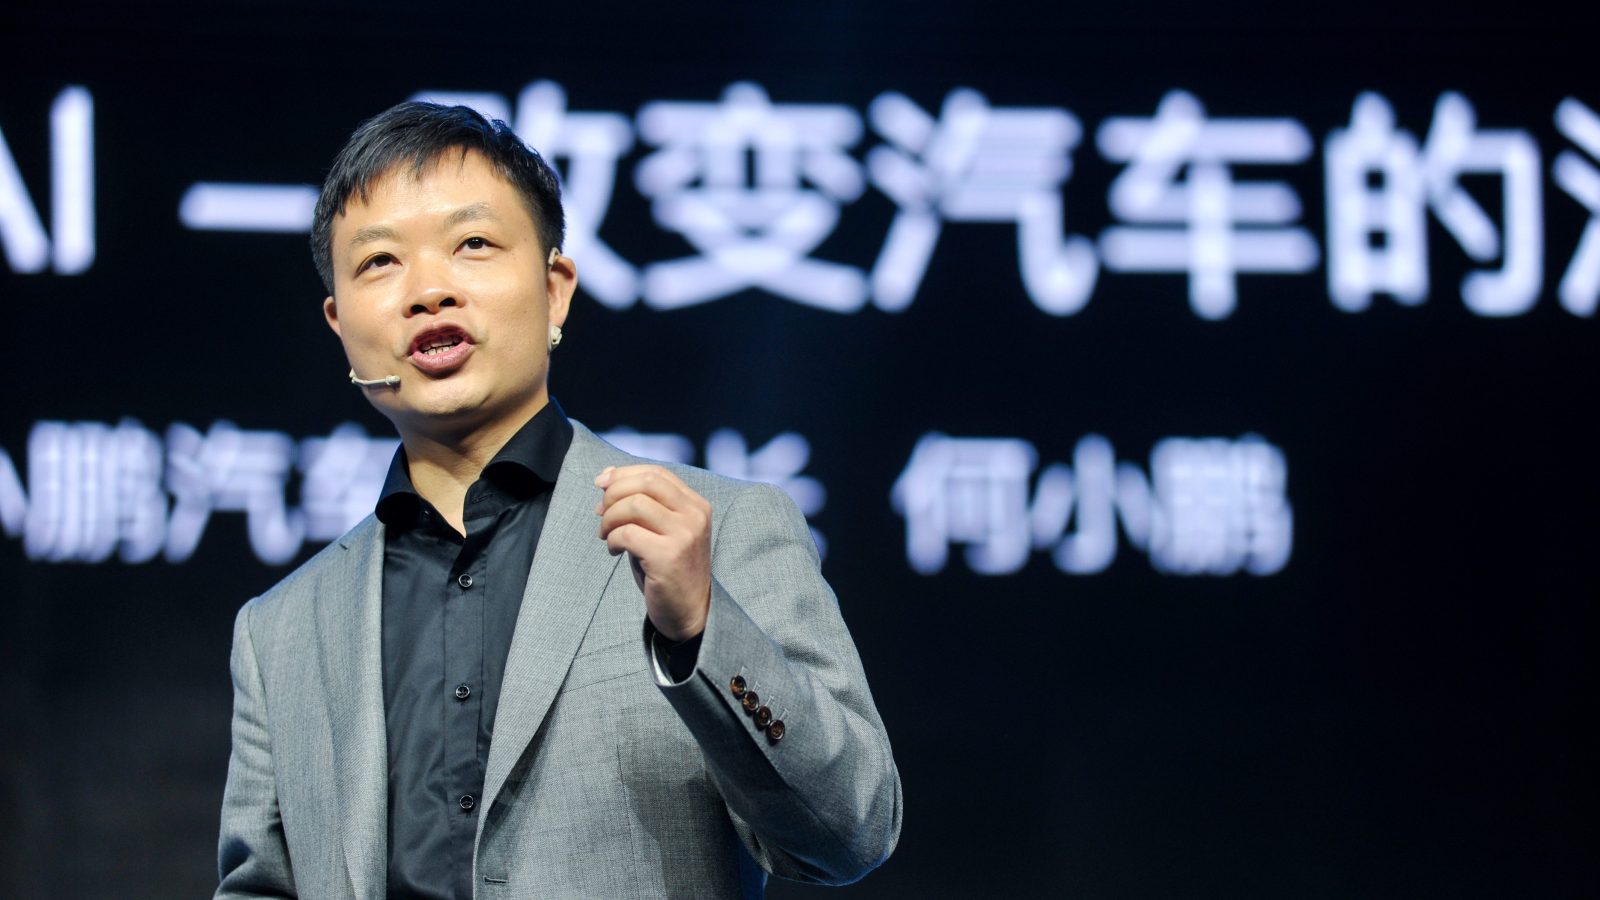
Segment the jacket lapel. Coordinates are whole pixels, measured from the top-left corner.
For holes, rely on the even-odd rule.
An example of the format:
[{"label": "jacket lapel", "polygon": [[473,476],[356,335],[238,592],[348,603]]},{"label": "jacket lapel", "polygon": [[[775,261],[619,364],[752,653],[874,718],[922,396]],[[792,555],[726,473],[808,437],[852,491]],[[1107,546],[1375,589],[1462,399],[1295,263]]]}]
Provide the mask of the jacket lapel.
[{"label": "jacket lapel", "polygon": [[373,517],[339,541],[345,551],[340,561],[319,580],[316,597],[317,625],[323,681],[327,694],[335,777],[336,820],[328,823],[341,841],[352,895],[357,898],[378,898],[384,894],[387,857],[387,754],[382,671],[381,601],[384,530]]},{"label": "jacket lapel", "polygon": [[604,466],[626,464],[631,460],[593,435],[587,428],[574,421],[574,438],[558,477],[527,582],[507,662],[487,767],[483,795],[490,800],[479,819],[480,828],[512,769],[543,722],[585,634],[609,580],[617,570],[621,557],[612,557],[597,535],[599,520],[593,511],[602,494],[592,481]]}]

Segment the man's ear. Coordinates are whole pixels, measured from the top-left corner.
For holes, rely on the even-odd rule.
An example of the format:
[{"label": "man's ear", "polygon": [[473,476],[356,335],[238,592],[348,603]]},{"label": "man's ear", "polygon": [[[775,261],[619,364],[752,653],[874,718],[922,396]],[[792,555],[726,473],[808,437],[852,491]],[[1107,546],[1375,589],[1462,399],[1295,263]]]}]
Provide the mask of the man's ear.
[{"label": "man's ear", "polygon": [[323,308],[325,319],[331,330],[342,339],[342,335],[338,319],[336,303],[334,299],[331,295],[325,298]]},{"label": "man's ear", "polygon": [[548,316],[550,324],[561,326],[566,320],[577,283],[577,273],[574,261],[557,253],[547,270],[547,284]]}]

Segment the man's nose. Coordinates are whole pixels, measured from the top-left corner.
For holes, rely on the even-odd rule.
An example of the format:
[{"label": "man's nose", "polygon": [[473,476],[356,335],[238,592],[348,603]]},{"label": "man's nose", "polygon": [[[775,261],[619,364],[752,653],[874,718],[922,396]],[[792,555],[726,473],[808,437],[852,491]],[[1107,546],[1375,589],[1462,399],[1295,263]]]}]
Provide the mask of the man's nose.
[{"label": "man's nose", "polygon": [[459,294],[453,289],[442,285],[420,289],[413,292],[407,307],[407,316],[438,313],[442,308],[461,306]]},{"label": "man's nose", "polygon": [[435,314],[444,308],[463,306],[463,296],[449,278],[445,267],[424,265],[419,262],[413,269],[414,281],[407,304],[407,316]]}]

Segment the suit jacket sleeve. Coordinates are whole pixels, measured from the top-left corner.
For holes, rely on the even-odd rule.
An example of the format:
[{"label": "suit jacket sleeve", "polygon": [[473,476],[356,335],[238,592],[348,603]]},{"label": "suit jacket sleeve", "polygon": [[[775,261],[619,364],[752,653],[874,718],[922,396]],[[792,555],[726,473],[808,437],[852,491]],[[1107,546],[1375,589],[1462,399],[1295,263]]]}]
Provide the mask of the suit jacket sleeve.
[{"label": "suit jacket sleeve", "polygon": [[220,900],[265,897],[285,898],[297,896],[278,806],[264,688],[249,627],[254,602],[244,605],[236,619],[230,666],[234,691],[232,747],[223,802],[218,852],[220,884],[214,897]]},{"label": "suit jacket sleeve", "polygon": [[[743,489],[723,510],[713,551],[711,607],[693,673],[681,683],[657,683],[701,747],[710,775],[723,796],[739,836],[755,860],[772,874],[803,881],[839,884],[859,879],[892,853],[901,825],[901,788],[886,732],[873,702],[858,655],[842,620],[835,596],[821,575],[818,556],[803,516],[785,493],[764,483]],[[770,740],[729,689],[737,674],[786,727],[781,741]]]}]

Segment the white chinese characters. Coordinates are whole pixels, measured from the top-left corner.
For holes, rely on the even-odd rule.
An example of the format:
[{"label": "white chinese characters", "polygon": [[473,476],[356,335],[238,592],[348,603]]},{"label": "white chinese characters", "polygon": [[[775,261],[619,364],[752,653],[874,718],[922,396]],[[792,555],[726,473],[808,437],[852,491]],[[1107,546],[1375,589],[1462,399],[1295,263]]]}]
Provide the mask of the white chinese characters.
[{"label": "white chinese characters", "polygon": [[1076,444],[1071,467],[1057,462],[1044,468],[1029,498],[1029,482],[1038,457],[1032,443],[1018,438],[959,438],[931,432],[919,440],[891,495],[894,507],[906,519],[906,553],[913,570],[929,576],[946,568],[951,545],[964,545],[967,567],[982,575],[1007,575],[1021,570],[1034,550],[1047,552],[1058,569],[1077,576],[1104,572],[1117,557],[1118,523],[1128,544],[1147,553],[1157,571],[1182,575],[1274,574],[1284,568],[1292,552],[1293,516],[1287,497],[1287,465],[1281,450],[1258,438],[1167,438],[1152,450],[1149,477],[1132,463],[1117,463],[1111,443],[1100,435],[1087,435]]},{"label": "white chinese characters", "polygon": [[1560,282],[1559,295],[1562,306],[1574,315],[1593,316],[1600,297],[1600,168],[1596,167],[1595,160],[1600,159],[1600,114],[1573,98],[1565,98],[1558,107],[1555,118],[1559,130],[1581,149],[1588,158],[1569,150],[1559,153],[1554,164],[1554,178],[1563,190],[1582,205],[1590,216],[1580,239],[1574,256]]},{"label": "white chinese characters", "polygon": [[876,98],[868,112],[874,127],[890,143],[873,148],[866,157],[872,183],[895,202],[898,209],[871,275],[873,301],[881,310],[900,311],[910,304],[925,273],[941,231],[941,221],[1016,223],[1022,276],[1030,297],[1041,310],[1058,315],[1074,314],[1087,302],[1098,274],[1098,261],[1087,238],[1063,235],[1064,206],[1060,190],[1071,172],[1070,154],[1082,134],[1077,120],[1064,110],[1045,108],[992,109],[978,92],[959,88],[948,96],[937,122],[905,96],[891,92]]},{"label": "white chinese characters", "polygon": [[950,544],[965,544],[968,565],[980,574],[996,575],[1016,572],[1026,561],[1030,548],[1027,482],[1037,458],[1032,445],[1019,439],[951,438],[934,432],[918,442],[891,495],[894,506],[907,520],[906,547],[908,560],[916,571],[927,576],[945,568]]},{"label": "white chinese characters", "polygon": [[[1019,572],[1036,552],[1044,554],[1064,573],[1090,576],[1108,570],[1123,544],[1146,554],[1157,572],[1181,575],[1275,574],[1292,556],[1293,521],[1283,452],[1260,438],[1164,438],[1153,447],[1148,468],[1117,460],[1110,440],[1091,433],[1078,441],[1069,462],[1049,463],[1034,478],[1039,456],[1030,441],[1014,437],[954,437],[931,432],[918,441],[890,494],[891,507],[904,518],[907,561],[915,572],[930,576],[948,568],[952,548],[960,547],[967,569],[994,577]],[[246,430],[221,420],[202,430],[179,422],[161,436],[131,419],[116,423],[39,421],[30,432],[24,482],[10,457],[0,450],[0,532],[21,540],[28,559],[56,563],[188,561],[200,551],[217,516],[239,516],[253,556],[270,566],[287,563],[307,547],[337,538],[371,513],[398,443],[346,422],[325,436],[297,439],[278,431]],[[791,430],[754,445],[734,429],[720,428],[708,437],[700,464],[723,476],[772,484],[787,493],[805,517],[814,518],[827,504],[827,490],[806,471],[812,452],[808,439]],[[683,435],[615,428],[601,436],[632,453],[668,462],[695,463],[696,445]],[[813,528],[819,554],[825,555],[826,540]]]},{"label": "white chinese characters", "polygon": [[838,223],[841,204],[855,200],[865,188],[859,165],[844,152],[861,138],[860,116],[846,107],[829,105],[772,104],[760,86],[741,82],[728,88],[720,104],[666,101],[647,104],[638,114],[641,139],[660,148],[640,163],[635,180],[643,194],[652,198],[654,217],[664,228],[682,233],[701,255],[652,264],[644,272],[644,301],[660,309],[703,303],[752,286],[811,306],[838,312],[855,311],[866,301],[865,279],[858,268],[809,256]]},{"label": "white chinese characters", "polygon": [[1208,119],[1199,101],[1187,93],[1174,92],[1164,97],[1152,119],[1113,118],[1102,125],[1096,139],[1106,158],[1129,164],[1111,185],[1108,200],[1113,213],[1130,224],[1107,229],[1100,241],[1107,267],[1123,272],[1184,272],[1189,276],[1189,301],[1197,316],[1214,320],[1230,316],[1236,303],[1236,280],[1238,273],[1298,273],[1311,270],[1319,260],[1316,246],[1307,232],[1291,225],[1300,218],[1301,206],[1295,191],[1281,181],[1236,183],[1230,168],[1240,164],[1275,165],[1298,163],[1309,157],[1313,145],[1301,124],[1289,119]]},{"label": "white chinese characters", "polygon": [[[504,121],[555,165],[562,179],[568,230],[565,249],[581,266],[580,289],[610,309],[680,310],[728,298],[763,295],[834,313],[904,312],[922,295],[936,252],[961,253],[971,225],[1012,225],[1021,293],[1039,310],[1057,318],[1081,313],[1112,276],[1180,275],[1192,313],[1211,322],[1235,316],[1242,278],[1307,275],[1325,262],[1329,299],[1342,312],[1367,311],[1376,295],[1413,307],[1427,300],[1438,259],[1469,267],[1458,286],[1463,308],[1480,317],[1519,316],[1534,308],[1544,287],[1545,230],[1541,154],[1533,133],[1518,128],[1480,127],[1470,100],[1453,92],[1439,96],[1423,141],[1398,125],[1390,101],[1374,91],[1357,96],[1348,121],[1329,130],[1318,168],[1313,130],[1287,116],[1216,117],[1188,91],[1169,90],[1148,117],[1110,116],[1093,129],[1098,161],[1083,152],[1084,125],[1064,107],[996,105],[973,88],[954,87],[934,114],[907,95],[885,90],[861,111],[842,104],[775,99],[757,82],[733,82],[715,99],[648,100],[634,113],[570,109],[565,88],[542,79],[516,93],[420,91],[412,98],[462,104]],[[1551,178],[1591,215],[1559,285],[1560,306],[1572,315],[1591,316],[1600,299],[1600,116],[1569,97],[1556,109],[1555,130],[1578,148],[1558,153]],[[314,187],[195,182],[180,201],[179,218],[190,229],[276,232],[308,229]],[[682,237],[692,254],[638,261],[600,235],[627,167],[659,230]],[[0,145],[0,239],[19,272],[42,269],[47,241]],[[1105,206],[1113,224],[1091,237],[1067,224],[1095,219],[1079,200],[1068,215],[1068,188],[1088,197],[1107,182]],[[1303,182],[1321,175],[1326,251],[1304,221]],[[870,187],[890,203],[881,238],[862,241],[847,216],[863,216],[872,235],[884,204],[863,201]],[[64,112],[66,146],[78,146],[87,105]],[[1435,220],[1465,256],[1429,250],[1429,227]],[[66,272],[93,253],[70,239],[55,269]],[[69,182],[86,185],[77,156],[67,155]],[[612,239],[640,233],[636,223],[619,223]]]},{"label": "white chinese characters", "polygon": [[95,563],[108,559],[115,551],[124,562],[139,563],[153,558],[163,547],[168,502],[161,489],[163,459],[159,440],[133,420],[125,420],[115,426],[98,423],[39,422],[31,431],[28,444],[29,490],[25,497],[8,463],[0,472],[5,499],[0,501],[0,512],[8,507],[7,532],[22,522],[25,552],[32,558],[57,562]]},{"label": "white chinese characters", "polygon": [[[1470,272],[1461,283],[1461,297],[1468,308],[1483,317],[1525,314],[1537,299],[1542,283],[1543,224],[1537,146],[1525,131],[1477,128],[1474,109],[1463,96],[1447,93],[1439,98],[1426,142],[1421,147],[1409,133],[1395,128],[1393,110],[1382,97],[1368,93],[1357,98],[1349,128],[1333,133],[1326,148],[1330,291],[1335,304],[1346,311],[1366,310],[1374,293],[1387,293],[1403,304],[1420,304],[1428,294],[1428,256],[1425,211],[1431,210],[1471,259],[1485,264],[1500,259],[1500,268]],[[1460,183],[1468,176],[1492,176],[1500,182],[1503,222],[1497,224]]]},{"label": "white chinese characters", "polygon": [[[194,557],[215,514],[243,514],[251,551],[262,563],[281,564],[297,556],[307,541],[326,542],[345,532],[372,511],[397,440],[368,437],[358,425],[342,424],[328,437],[297,441],[282,432],[243,430],[223,420],[203,431],[181,423],[169,427],[164,439],[130,418],[114,426],[96,422],[37,422],[28,439],[26,489],[9,457],[0,451],[0,525],[8,536],[21,536],[27,558],[49,562],[100,563],[115,555],[123,562],[138,565],[160,556],[175,564]],[[297,466],[305,475],[300,484],[301,507],[289,506],[290,474]]]}]

